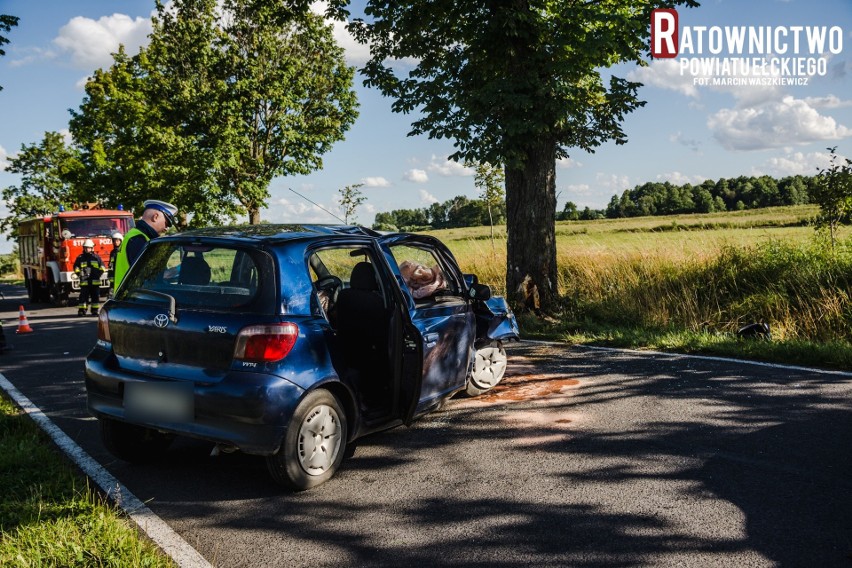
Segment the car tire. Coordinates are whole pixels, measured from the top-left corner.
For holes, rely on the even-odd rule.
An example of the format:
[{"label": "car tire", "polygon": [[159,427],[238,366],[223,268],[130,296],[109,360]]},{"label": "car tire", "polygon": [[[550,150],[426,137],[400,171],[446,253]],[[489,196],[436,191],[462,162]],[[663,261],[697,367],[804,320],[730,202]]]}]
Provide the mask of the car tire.
[{"label": "car tire", "polygon": [[501,341],[491,341],[478,346],[476,351],[473,364],[467,382],[466,395],[473,397],[486,393],[497,385],[503,378],[507,365],[507,355]]},{"label": "car tire", "polygon": [[99,418],[100,431],[103,444],[110,453],[118,458],[131,463],[146,463],[156,460],[166,451],[173,441],[175,436],[140,426],[130,424],[107,418]]},{"label": "car tire", "polygon": [[287,428],[282,444],[277,453],[266,458],[268,470],[276,482],[292,490],[303,491],[319,485],[331,478],[335,474],[346,454],[347,438],[347,422],[343,408],[338,399],[330,392],[324,389],[318,389],[307,394],[296,409]]}]

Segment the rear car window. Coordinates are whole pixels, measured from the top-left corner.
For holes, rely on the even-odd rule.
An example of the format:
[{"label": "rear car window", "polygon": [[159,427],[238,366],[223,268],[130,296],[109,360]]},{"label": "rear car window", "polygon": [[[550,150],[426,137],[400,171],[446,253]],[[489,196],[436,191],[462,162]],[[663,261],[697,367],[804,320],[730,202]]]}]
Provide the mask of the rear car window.
[{"label": "rear car window", "polygon": [[240,312],[267,313],[275,312],[275,273],[273,259],[263,251],[216,245],[182,244],[178,242],[152,242],[129,273],[116,298],[120,301],[129,299],[145,301],[147,291],[168,295],[174,298],[179,308],[190,308]]}]

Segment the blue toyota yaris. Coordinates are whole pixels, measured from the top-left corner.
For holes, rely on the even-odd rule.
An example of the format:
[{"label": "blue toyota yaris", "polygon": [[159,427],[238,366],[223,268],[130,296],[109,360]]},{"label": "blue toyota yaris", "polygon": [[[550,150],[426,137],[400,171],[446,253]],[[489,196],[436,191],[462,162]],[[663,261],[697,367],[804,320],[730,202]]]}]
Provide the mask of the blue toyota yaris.
[{"label": "blue toyota yaris", "polygon": [[99,419],[103,443],[113,455],[131,462],[150,460],[165,451],[176,434],[209,440],[221,448],[265,456],[272,478],[295,490],[309,489],[331,478],[360,436],[413,421],[462,390],[473,396],[488,391],[502,379],[508,361],[502,342],[518,338],[517,322],[504,300],[496,297],[472,275],[463,275],[450,251],[434,237],[402,233],[380,234],[356,226],[258,226],[196,230],[152,241],[99,315],[97,344],[86,359],[85,374],[89,411]]}]

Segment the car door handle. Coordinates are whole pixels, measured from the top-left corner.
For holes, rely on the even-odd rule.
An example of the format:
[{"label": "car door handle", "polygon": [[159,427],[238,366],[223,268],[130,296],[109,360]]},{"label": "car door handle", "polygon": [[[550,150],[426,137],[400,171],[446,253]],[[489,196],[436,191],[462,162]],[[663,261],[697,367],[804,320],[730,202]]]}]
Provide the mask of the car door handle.
[{"label": "car door handle", "polygon": [[437,344],[440,337],[439,333],[426,333],[423,337],[427,347],[432,347]]}]

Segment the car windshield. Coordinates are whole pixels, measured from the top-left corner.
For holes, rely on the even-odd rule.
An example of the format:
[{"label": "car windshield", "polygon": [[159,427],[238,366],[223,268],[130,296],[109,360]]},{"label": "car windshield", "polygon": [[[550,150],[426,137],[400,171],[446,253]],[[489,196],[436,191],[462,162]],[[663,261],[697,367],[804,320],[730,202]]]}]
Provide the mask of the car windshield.
[{"label": "car windshield", "polygon": [[60,222],[60,235],[67,230],[71,237],[108,237],[117,232],[124,234],[130,229],[131,219],[128,217],[120,217],[118,218],[96,218],[62,219]]},{"label": "car windshield", "polygon": [[152,242],[128,275],[117,296],[118,300],[160,301],[144,294],[143,289],[174,297],[180,309],[192,308],[225,311],[259,313],[273,313],[275,305],[275,278],[274,264],[270,256],[260,251],[215,245],[183,244],[175,242]]}]

